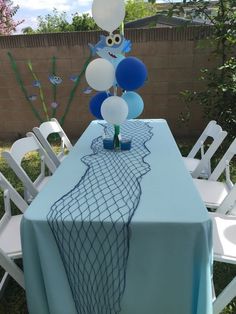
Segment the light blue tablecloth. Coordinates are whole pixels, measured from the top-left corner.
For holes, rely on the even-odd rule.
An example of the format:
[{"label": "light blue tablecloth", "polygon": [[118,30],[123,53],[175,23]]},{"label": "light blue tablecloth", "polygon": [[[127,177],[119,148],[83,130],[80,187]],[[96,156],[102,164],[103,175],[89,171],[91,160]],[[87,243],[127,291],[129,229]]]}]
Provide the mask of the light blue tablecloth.
[{"label": "light blue tablecloth", "polygon": [[[210,217],[193,184],[192,180],[185,167],[175,142],[166,122],[162,120],[147,120],[152,129],[153,135],[146,145],[151,153],[144,159],[150,166],[151,170],[143,176],[141,183],[142,192],[139,204],[131,222],[131,233],[129,254],[124,295],[121,301],[121,314],[212,314],[211,276],[212,264],[212,230]],[[95,120],[89,126],[68,156],[54,174],[47,185],[32,203],[24,215],[21,227],[24,269],[28,307],[31,314],[71,314],[82,313],[75,305],[61,256],[47,220],[47,216],[52,205],[63,195],[73,188],[79,181],[87,169],[86,165],[81,162],[81,158],[92,153],[90,146],[93,139],[102,134],[103,128]]]}]

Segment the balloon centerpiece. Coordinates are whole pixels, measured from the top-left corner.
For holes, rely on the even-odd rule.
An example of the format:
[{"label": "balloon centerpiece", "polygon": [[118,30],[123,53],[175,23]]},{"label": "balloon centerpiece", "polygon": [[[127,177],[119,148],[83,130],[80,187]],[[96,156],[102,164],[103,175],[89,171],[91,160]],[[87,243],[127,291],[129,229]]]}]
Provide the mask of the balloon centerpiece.
[{"label": "balloon centerpiece", "polygon": [[[114,138],[109,140],[105,139],[103,142],[104,148],[113,149],[130,149],[131,143],[123,142],[120,133],[120,125],[128,119],[132,119],[136,118],[142,113],[144,105],[143,101],[140,95],[134,91],[142,86],[147,78],[147,69],[143,62],[137,58],[133,57],[125,57],[125,54],[131,50],[131,42],[125,39],[123,34],[113,34],[112,32],[118,28],[122,23],[125,16],[125,4],[124,0],[94,0],[92,6],[92,15],[98,26],[110,34],[107,36],[101,35],[98,43],[94,46],[89,44],[92,54],[100,56],[89,63],[85,73],[86,79],[91,88],[99,92],[90,99],[90,112],[98,119],[104,119],[109,123],[114,125]],[[117,96],[119,88],[121,91],[121,96]],[[109,91],[113,87],[113,93]]]}]

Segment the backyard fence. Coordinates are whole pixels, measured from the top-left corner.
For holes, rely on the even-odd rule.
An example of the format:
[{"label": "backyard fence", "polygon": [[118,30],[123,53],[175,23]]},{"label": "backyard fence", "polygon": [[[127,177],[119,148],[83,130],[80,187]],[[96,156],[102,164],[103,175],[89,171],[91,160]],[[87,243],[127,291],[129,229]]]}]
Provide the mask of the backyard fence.
[{"label": "backyard fence", "polygon": [[[91,32],[82,32],[47,34],[4,36],[0,36],[0,139],[12,139],[22,136],[27,132],[40,123],[32,109],[31,104],[40,116],[44,115],[45,107],[42,107],[40,95],[33,97],[38,91],[34,85],[33,72],[43,88],[43,98],[49,114],[54,109],[54,113],[58,119],[64,115],[69,102],[69,105],[63,127],[70,137],[77,138],[93,118],[89,111],[88,104],[94,91],[90,94],[86,93],[87,84],[83,75],[83,69],[90,55],[89,43],[96,44],[102,32],[95,31]],[[210,68],[215,66],[217,62],[211,55],[211,49],[203,44],[212,32],[212,28],[208,26],[195,26],[184,28],[162,28],[140,29],[127,29],[124,36],[132,41],[132,50],[128,55],[138,57],[146,64],[148,71],[148,79],[144,87],[139,91],[145,103],[144,111],[140,118],[166,118],[175,136],[194,136],[200,133],[206,122],[202,118],[202,111],[198,104],[194,104],[191,109],[191,120],[189,125],[180,125],[179,116],[184,109],[184,103],[179,93],[184,90],[200,90],[204,84],[199,80],[200,74],[200,69],[206,67]],[[56,90],[57,109],[50,107],[55,101],[55,89],[48,79],[52,72],[52,57],[56,62],[56,75],[63,80]],[[18,71],[18,78],[9,57],[11,54]],[[75,88],[75,81],[70,78],[80,76],[80,80]],[[19,76],[24,88],[19,84]],[[69,98],[73,89],[73,99]],[[31,64],[33,71],[30,71],[29,64]]]}]

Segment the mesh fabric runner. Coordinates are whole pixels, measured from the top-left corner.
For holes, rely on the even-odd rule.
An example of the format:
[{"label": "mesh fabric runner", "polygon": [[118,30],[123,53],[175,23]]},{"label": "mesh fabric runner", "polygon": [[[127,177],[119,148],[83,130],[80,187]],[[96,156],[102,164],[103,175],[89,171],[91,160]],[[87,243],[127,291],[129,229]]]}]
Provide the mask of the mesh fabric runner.
[{"label": "mesh fabric runner", "polygon": [[[93,140],[91,147],[94,154],[83,157],[82,161],[88,166],[86,172],[75,187],[53,204],[47,217],[49,223],[57,243],[69,281],[78,314],[115,314],[121,312],[121,300],[124,292],[126,279],[126,270],[129,252],[129,224],[139,203],[141,192],[140,182],[142,178],[150,169],[149,164],[143,160],[150,153],[145,144],[152,136],[151,128],[147,123],[140,121],[128,121],[121,127],[121,135],[132,138],[132,147],[130,151],[117,152],[104,150],[101,136]],[[104,132],[112,136],[114,129],[106,124]]]}]

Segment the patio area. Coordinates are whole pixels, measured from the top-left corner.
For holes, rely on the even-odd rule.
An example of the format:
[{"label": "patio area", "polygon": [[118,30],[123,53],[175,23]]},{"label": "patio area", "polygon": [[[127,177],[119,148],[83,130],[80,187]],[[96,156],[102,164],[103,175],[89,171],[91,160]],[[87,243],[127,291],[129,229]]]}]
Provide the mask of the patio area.
[{"label": "patio area", "polygon": [[[131,265],[126,273],[127,260],[123,261],[122,271],[118,271],[119,282],[117,290],[120,298],[114,306],[120,307],[120,299],[124,299],[123,311],[137,307],[141,314],[143,303],[163,310],[165,301],[171,314],[178,299],[173,292],[178,292],[182,298],[181,285],[183,284],[187,297],[181,306],[185,314],[193,305],[199,309],[206,308],[211,312],[212,300],[206,297],[211,289],[211,218],[191,183],[192,178],[184,167],[180,153],[186,157],[208,122],[203,115],[203,109],[196,103],[192,104],[188,124],[181,122],[180,115],[187,109],[180,95],[185,90],[201,90],[206,83],[199,81],[200,69],[215,67],[219,60],[211,57],[211,48],[199,44],[207,41],[212,31],[211,27],[190,26],[182,29],[169,28],[127,29],[124,35],[132,41],[132,54],[139,58],[147,67],[148,77],[140,91],[145,106],[139,120],[132,120],[123,133],[130,139],[132,134],[133,150],[129,156],[121,149],[120,154],[112,157],[105,151],[104,140],[100,135],[101,124],[93,121],[93,113],[89,108],[90,98],[95,96],[95,89],[89,87],[85,77],[85,72],[93,57],[87,44],[95,45],[102,31],[10,36],[0,37],[0,57],[3,70],[0,74],[0,142],[0,153],[7,151],[16,140],[24,138],[26,133],[42,123],[56,117],[65,131],[75,144],[65,162],[58,158],[46,174],[56,173],[52,177],[53,182],[31,204],[22,224],[22,238],[25,246],[26,284],[30,286],[30,273],[38,279],[44,267],[42,282],[35,280],[28,306],[32,309],[36,300],[42,303],[43,314],[48,312],[51,305],[55,310],[52,277],[66,284],[65,303],[71,304],[72,313],[78,311],[77,303],[89,306],[88,296],[83,288],[78,292],[76,282],[81,274],[93,274],[95,266],[81,271],[78,265],[78,276],[74,276],[74,260],[79,264],[80,259],[88,260],[93,249],[98,262],[102,251],[105,265],[109,256],[103,247],[97,250],[91,245],[85,253],[73,252],[73,262],[67,262],[71,257],[71,245],[66,240],[90,234],[96,233],[97,222],[104,228],[95,242],[106,235],[112,253],[113,234],[105,228],[111,224],[115,229],[116,207],[119,202],[121,208],[132,205],[136,215],[130,227],[134,212],[125,222],[128,231],[121,229],[125,236],[120,245],[120,230],[114,230],[118,235],[116,241],[118,256],[121,250],[128,259],[131,240]],[[135,263],[137,256],[144,258],[146,250],[155,261],[147,257],[146,275],[152,278],[151,273],[166,267],[166,278],[169,273],[179,279],[171,285],[173,299],[168,302],[160,297],[168,286],[155,281],[149,280],[159,293],[159,303],[153,293],[151,303],[145,287],[134,283],[145,279],[145,272],[138,277],[142,263]],[[28,314],[25,292],[14,280],[10,279],[0,300],[0,314]],[[35,186],[24,186],[4,159],[0,156],[0,171],[10,182],[19,194],[30,203],[39,191]],[[236,266],[214,262],[214,284],[217,296],[236,275]],[[33,182],[40,172],[42,162],[49,153],[45,147],[46,153],[40,161],[39,154],[29,153],[21,163]],[[174,252],[175,247],[167,232],[171,226],[171,232],[182,240],[177,241],[181,254],[175,254],[177,264],[183,275],[181,280],[171,266],[166,266],[168,247]],[[105,289],[100,287],[100,282],[110,282],[106,269],[104,279],[98,280],[96,271],[94,276],[98,292],[86,287],[92,294],[91,300],[100,308],[99,295]],[[74,217],[73,206],[85,207],[85,213],[93,203],[100,205],[89,213],[88,218]],[[213,170],[231,143],[225,142],[212,159]],[[39,246],[40,258],[36,260],[38,246],[34,252],[26,249],[34,243],[27,240],[27,235],[32,235]],[[236,298],[224,310],[221,314],[234,314],[236,310]],[[100,212],[94,219],[90,219],[101,205],[103,216],[105,211],[110,214],[100,221]],[[143,298],[134,303],[129,296],[134,292],[133,286]],[[231,169],[231,180],[236,183],[236,167],[234,156]],[[160,256],[153,254],[154,239],[164,253]],[[113,146],[118,137],[118,145],[114,148],[121,148],[121,141],[116,132],[118,123],[113,122],[115,131]],[[171,194],[173,200],[168,193],[168,182],[172,182],[171,169],[175,172]],[[54,269],[52,262],[54,254],[62,257]],[[159,191],[160,207],[156,211],[155,191]],[[48,235],[48,248],[42,254],[43,240]],[[185,251],[192,259],[184,270]],[[108,190],[113,196],[111,206],[108,198],[103,190]],[[167,179],[161,166],[168,162]],[[4,208],[3,193],[0,191],[0,209]],[[140,245],[140,233],[144,236],[147,246]],[[119,191],[119,184],[115,181],[118,176],[125,189]],[[60,288],[57,297],[58,302],[65,302],[60,297],[64,291]],[[108,125],[104,129],[104,135],[112,136]],[[197,242],[192,242],[185,237],[186,232]],[[112,183],[103,177],[108,176],[114,176]],[[171,211],[175,205],[174,198],[177,204],[175,216]],[[143,175],[147,186],[139,184]],[[107,184],[104,189],[100,187],[99,180]],[[61,216],[56,217],[61,205],[63,209]],[[125,167],[120,170],[115,167],[116,163]],[[87,218],[89,222],[88,231],[84,226]],[[38,230],[37,221],[45,222],[46,227],[41,223]],[[58,152],[60,148],[54,143],[54,151]],[[188,287],[193,287],[197,290],[193,294]],[[94,184],[91,173],[98,178]],[[122,288],[127,276],[127,288]],[[116,184],[115,192],[108,189]],[[124,221],[122,213],[117,222]],[[159,276],[165,282],[163,273],[159,272]],[[105,306],[110,302],[103,296]],[[165,206],[169,196],[171,205]],[[128,200],[128,191],[134,191]],[[59,270],[65,265],[65,274]],[[86,246],[81,239],[82,250]],[[151,306],[147,314],[153,314]],[[40,291],[41,299],[35,297]],[[149,156],[150,166],[145,160]],[[41,212],[35,208],[43,206]],[[144,228],[144,233],[140,232],[140,226]],[[55,250],[54,237],[58,246]],[[60,227],[65,231],[62,237]],[[166,185],[162,190],[162,180]],[[15,215],[20,212],[14,208]],[[181,186],[182,177],[185,185]],[[19,260],[20,269],[23,263]],[[110,212],[112,205],[115,210]],[[183,201],[189,197],[189,202]],[[64,217],[64,207],[67,211]],[[132,228],[132,238],[129,232]],[[109,90],[105,88],[97,91]],[[54,200],[52,205],[50,197]]]},{"label": "patio area", "polygon": [[[0,307],[0,314],[28,314],[26,300],[25,291],[10,277],[9,280],[1,298]],[[215,262],[214,265],[214,283],[216,291],[217,296],[222,290],[236,275],[236,267],[232,265]],[[22,184],[9,167],[1,156],[0,161],[0,170],[10,181],[17,189],[18,192],[23,195],[23,188]],[[27,165],[25,169],[30,172],[31,178],[35,179],[39,172],[40,166],[40,162],[37,154],[32,154],[27,157],[30,159],[30,164]],[[189,139],[187,140],[180,140],[177,142],[179,146],[180,150],[183,155],[187,155],[195,140],[196,139]],[[222,314],[234,314],[236,310],[236,298],[223,310]],[[12,143],[6,142],[0,142],[0,152],[9,149]],[[233,167],[232,171],[233,177],[232,175],[233,180],[236,180],[236,168]],[[219,157],[217,155],[213,161],[213,165],[219,161]],[[55,151],[58,151],[59,147],[58,146],[54,146]],[[2,192],[0,190],[0,198],[2,202]],[[22,267],[22,262],[20,259],[18,264]],[[3,208],[3,202],[1,204],[0,208]],[[1,274],[3,274],[3,270],[1,268]],[[181,288],[181,282],[180,285]]]}]

